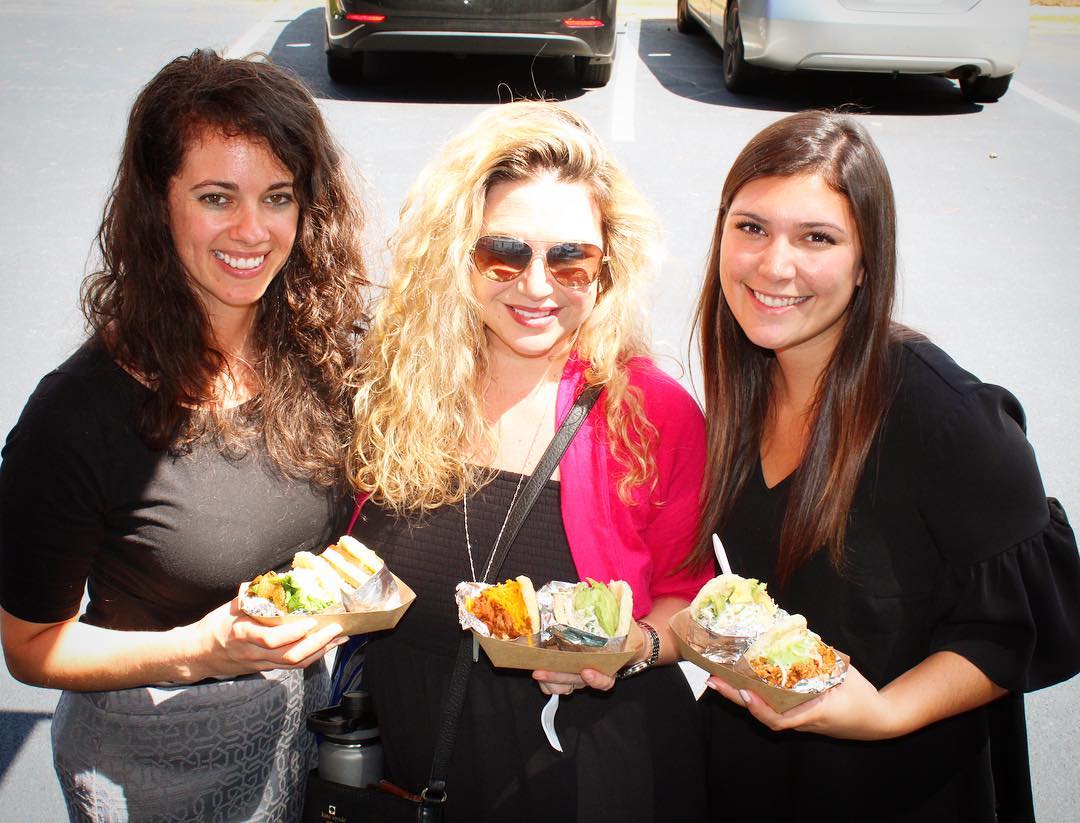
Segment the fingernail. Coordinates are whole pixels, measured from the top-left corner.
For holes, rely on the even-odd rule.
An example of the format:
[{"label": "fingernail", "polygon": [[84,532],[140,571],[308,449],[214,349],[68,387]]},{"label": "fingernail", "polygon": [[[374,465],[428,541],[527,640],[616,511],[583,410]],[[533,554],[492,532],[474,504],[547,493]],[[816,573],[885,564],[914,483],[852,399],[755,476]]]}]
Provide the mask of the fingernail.
[{"label": "fingernail", "polygon": [[711,680],[706,680],[706,684],[707,688],[715,691],[719,691],[719,685],[710,679]]},{"label": "fingernail", "polygon": [[740,696],[745,704],[749,705],[751,700],[749,692],[745,690],[740,689],[739,692]]}]

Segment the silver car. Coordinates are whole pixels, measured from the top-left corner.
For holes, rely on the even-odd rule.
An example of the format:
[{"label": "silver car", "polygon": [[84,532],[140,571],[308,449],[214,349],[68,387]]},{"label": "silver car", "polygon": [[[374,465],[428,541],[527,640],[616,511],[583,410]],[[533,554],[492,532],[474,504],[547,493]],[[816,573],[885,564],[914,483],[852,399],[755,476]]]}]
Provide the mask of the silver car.
[{"label": "silver car", "polygon": [[966,99],[977,102],[993,102],[1005,93],[1019,64],[1027,38],[1029,5],[1027,0],[676,0],[677,28],[686,34],[704,29],[723,49],[723,78],[728,89],[739,94],[759,87],[764,69],[792,71],[801,69],[943,75],[957,80]]}]

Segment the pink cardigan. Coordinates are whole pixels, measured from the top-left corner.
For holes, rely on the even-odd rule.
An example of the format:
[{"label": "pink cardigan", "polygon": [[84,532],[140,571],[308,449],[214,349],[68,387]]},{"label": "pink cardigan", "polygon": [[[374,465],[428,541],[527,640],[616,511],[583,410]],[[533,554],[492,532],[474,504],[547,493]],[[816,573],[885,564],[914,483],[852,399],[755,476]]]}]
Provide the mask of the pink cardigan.
[{"label": "pink cardigan", "polygon": [[[565,531],[578,575],[604,581],[623,579],[633,588],[635,619],[650,613],[654,598],[669,596],[691,599],[712,574],[709,566],[699,571],[677,570],[692,548],[700,513],[700,492],[704,470],[705,438],[703,415],[696,403],[678,383],[646,358],[637,358],[630,363],[630,383],[640,390],[646,416],[657,429],[656,466],[658,478],[654,491],[642,486],[632,492],[637,504],[629,507],[618,498],[617,484],[622,468],[609,452],[603,403],[597,403],[560,462],[561,506]],[[557,402],[557,419],[562,420],[579,392],[586,364],[571,356],[561,378]]]},{"label": "pink cardigan", "polygon": [[[704,472],[705,438],[703,415],[695,402],[679,384],[646,358],[637,358],[630,362],[630,383],[640,390],[647,418],[657,428],[658,440],[655,456],[658,479],[654,491],[641,486],[632,493],[638,505],[626,506],[619,498],[617,488],[621,467],[608,451],[606,419],[600,402],[595,406],[560,461],[561,512],[570,549],[579,578],[591,577],[604,582],[618,578],[630,584],[634,594],[634,618],[639,618],[651,612],[654,598],[672,596],[690,600],[711,576],[711,567],[696,571],[678,568],[692,548],[700,512],[699,495]],[[579,392],[586,364],[572,356],[565,366],[558,391],[556,416],[561,422]],[[359,495],[349,528],[349,534],[369,495]]]}]

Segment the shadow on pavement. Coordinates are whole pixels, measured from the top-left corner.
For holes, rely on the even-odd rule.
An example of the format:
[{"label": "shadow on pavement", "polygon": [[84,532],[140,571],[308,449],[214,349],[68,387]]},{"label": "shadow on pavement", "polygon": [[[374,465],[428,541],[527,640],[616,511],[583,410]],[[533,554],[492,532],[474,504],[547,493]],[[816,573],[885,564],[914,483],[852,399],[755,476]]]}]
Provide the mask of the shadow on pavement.
[{"label": "shadow on pavement", "polygon": [[51,720],[53,713],[35,712],[0,711],[0,779],[1,781],[19,753],[23,744],[39,723]]},{"label": "shadow on pavement", "polygon": [[686,35],[677,32],[674,19],[648,19],[640,21],[639,58],[669,92],[703,103],[764,111],[793,112],[811,108],[841,108],[857,112],[919,116],[970,114],[981,112],[984,106],[964,101],[955,82],[942,77],[910,75],[895,77],[883,74],[826,72],[769,73],[764,91],[758,95],[734,95],[725,88],[722,77],[722,49],[706,34]]},{"label": "shadow on pavement", "polygon": [[287,67],[299,75],[315,97],[329,100],[421,103],[496,103],[518,98],[566,100],[582,96],[584,92],[576,83],[570,59],[544,59],[486,56],[457,57],[453,55],[412,53],[378,53],[365,55],[363,78],[360,82],[344,84],[332,81],[327,74],[325,61],[323,11],[318,7],[305,12],[287,25],[268,54],[277,65]]}]

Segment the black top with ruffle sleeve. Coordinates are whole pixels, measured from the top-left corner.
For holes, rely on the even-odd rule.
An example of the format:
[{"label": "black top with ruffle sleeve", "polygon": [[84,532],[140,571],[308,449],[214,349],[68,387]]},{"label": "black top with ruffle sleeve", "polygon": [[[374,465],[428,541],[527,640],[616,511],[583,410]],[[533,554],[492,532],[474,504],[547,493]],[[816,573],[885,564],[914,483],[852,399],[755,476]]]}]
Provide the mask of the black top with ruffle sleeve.
[{"label": "black top with ruffle sleeve", "polygon": [[[783,590],[775,581],[776,555],[792,478],[768,489],[759,470],[744,489],[722,538],[735,571],[770,582],[770,591],[785,610],[805,614],[809,624],[828,643],[848,653],[858,670],[879,689],[935,652],[946,650],[965,656],[999,685],[1014,692],[1032,691],[1067,679],[1080,670],[1080,567],[1075,540],[1061,507],[1046,498],[1018,401],[1004,389],[978,381],[932,344],[922,341],[902,344],[900,385],[870,455],[853,500],[842,563],[835,568],[825,551],[817,552]],[[724,810],[726,820],[766,809],[768,819],[805,815],[810,807],[835,820],[996,820],[990,737],[996,713],[1023,711],[1017,698],[950,718],[899,739],[873,742],[843,741],[806,733],[769,731],[740,708],[709,694],[713,789],[730,797],[733,784],[742,787]],[[994,741],[994,760],[1024,764],[1023,737]],[[1001,803],[1003,776],[999,775],[997,802]]]}]

